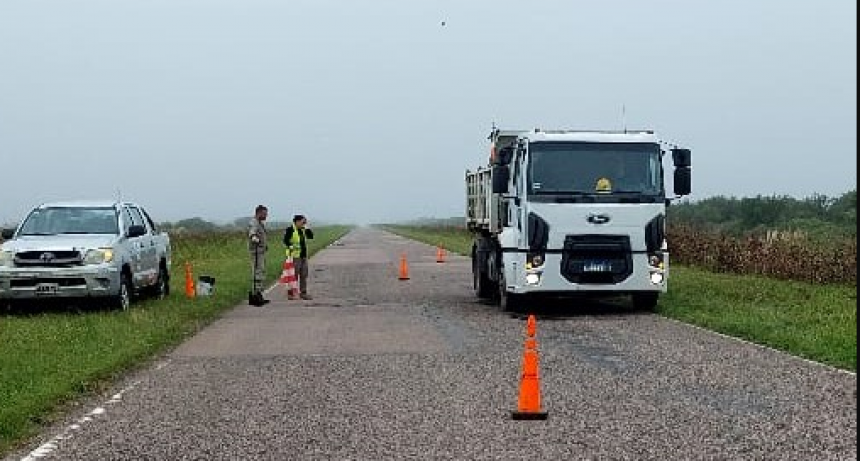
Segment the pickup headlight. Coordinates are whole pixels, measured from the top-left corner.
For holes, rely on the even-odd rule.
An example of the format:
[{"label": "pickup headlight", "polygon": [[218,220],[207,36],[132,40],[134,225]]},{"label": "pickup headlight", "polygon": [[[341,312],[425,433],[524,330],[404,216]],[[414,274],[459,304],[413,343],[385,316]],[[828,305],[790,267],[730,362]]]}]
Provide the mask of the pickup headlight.
[{"label": "pickup headlight", "polygon": [[113,259],[113,250],[110,248],[101,248],[97,249],[89,250],[84,257],[83,262],[86,265],[96,265],[106,263],[110,263]]},{"label": "pickup headlight", "polygon": [[15,252],[11,251],[0,251],[0,267],[13,267],[14,263]]}]

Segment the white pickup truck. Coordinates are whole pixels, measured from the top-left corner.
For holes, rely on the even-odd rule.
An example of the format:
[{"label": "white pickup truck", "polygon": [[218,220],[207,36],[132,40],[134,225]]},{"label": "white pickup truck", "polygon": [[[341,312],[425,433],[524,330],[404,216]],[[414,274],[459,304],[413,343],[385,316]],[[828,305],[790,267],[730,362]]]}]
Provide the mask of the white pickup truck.
[{"label": "white pickup truck", "polygon": [[33,209],[16,229],[6,229],[2,231],[3,242],[0,246],[0,305],[51,299],[91,298],[107,301],[112,307],[127,310],[134,296],[146,293],[162,298],[168,295],[171,263],[171,244],[168,234],[159,230],[147,212],[137,204],[118,201],[99,202],[63,202],[43,204]]}]

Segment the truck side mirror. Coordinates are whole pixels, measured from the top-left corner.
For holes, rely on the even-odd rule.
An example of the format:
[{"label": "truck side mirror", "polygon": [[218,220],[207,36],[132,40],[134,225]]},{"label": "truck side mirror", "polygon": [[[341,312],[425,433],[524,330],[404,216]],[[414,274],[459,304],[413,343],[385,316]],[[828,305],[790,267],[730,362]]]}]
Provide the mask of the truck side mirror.
[{"label": "truck side mirror", "polygon": [[127,234],[128,238],[134,238],[142,236],[146,234],[146,227],[139,225],[133,225],[129,227]]},{"label": "truck side mirror", "polygon": [[680,196],[690,195],[691,191],[691,169],[687,167],[685,168],[676,168],[674,172],[674,191],[675,195]]},{"label": "truck side mirror", "polygon": [[2,237],[2,240],[9,240],[13,238],[14,237],[15,229],[6,229],[4,228],[0,234],[0,237]]},{"label": "truck side mirror", "polygon": [[504,194],[508,192],[508,185],[510,177],[510,171],[508,166],[502,165],[495,165],[492,170],[492,193],[497,194]]},{"label": "truck side mirror", "polygon": [[512,160],[514,155],[514,151],[513,147],[507,147],[500,150],[499,155],[499,163],[503,165],[509,165]]},{"label": "truck side mirror", "polygon": [[676,148],[672,150],[673,163],[676,168],[691,168],[691,151],[688,149]]}]

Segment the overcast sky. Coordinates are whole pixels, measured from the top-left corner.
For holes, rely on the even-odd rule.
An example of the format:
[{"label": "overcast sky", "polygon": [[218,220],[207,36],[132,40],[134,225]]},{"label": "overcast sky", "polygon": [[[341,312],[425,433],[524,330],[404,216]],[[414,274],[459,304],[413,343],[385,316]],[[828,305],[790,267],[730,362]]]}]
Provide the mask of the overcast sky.
[{"label": "overcast sky", "polygon": [[652,128],[664,139],[693,149],[694,197],[786,194],[802,197],[815,193],[838,195],[856,187],[856,4],[854,0],[799,1],[771,0],[674,1],[350,0],[148,0],[144,1],[0,0],[0,223],[20,219],[33,204],[50,200],[124,197],[142,203],[158,221],[198,216],[219,221],[249,215],[256,203],[268,204],[275,220],[300,212],[317,221],[370,222],[463,214],[464,171],[486,162],[489,128],[622,128],[622,106],[629,128]]}]

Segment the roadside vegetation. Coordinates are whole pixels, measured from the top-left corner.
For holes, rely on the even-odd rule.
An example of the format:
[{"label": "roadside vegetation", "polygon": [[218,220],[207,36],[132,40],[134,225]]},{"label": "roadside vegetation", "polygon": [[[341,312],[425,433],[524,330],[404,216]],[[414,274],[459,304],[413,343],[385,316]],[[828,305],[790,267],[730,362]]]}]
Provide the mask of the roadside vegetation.
[{"label": "roadside vegetation", "polygon": [[[164,300],[140,300],[127,311],[109,311],[84,306],[75,309],[57,308],[0,314],[0,455],[37,432],[40,426],[51,421],[64,404],[83,395],[100,390],[121,374],[164,353],[211,322],[226,310],[246,302],[250,281],[250,269],[244,232],[217,230],[203,233],[180,233],[173,236],[173,261],[170,297]],[[205,274],[215,278],[213,296],[187,299],[184,294],[185,262],[191,263],[195,278]],[[345,226],[315,227],[315,239],[309,242],[309,252],[314,253],[330,244],[350,230]],[[279,233],[273,230],[267,262],[269,283],[280,275],[284,255]]]}]

